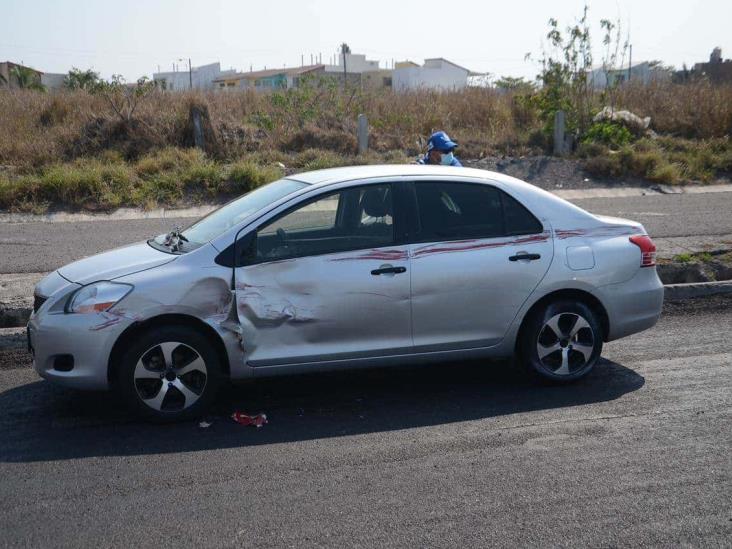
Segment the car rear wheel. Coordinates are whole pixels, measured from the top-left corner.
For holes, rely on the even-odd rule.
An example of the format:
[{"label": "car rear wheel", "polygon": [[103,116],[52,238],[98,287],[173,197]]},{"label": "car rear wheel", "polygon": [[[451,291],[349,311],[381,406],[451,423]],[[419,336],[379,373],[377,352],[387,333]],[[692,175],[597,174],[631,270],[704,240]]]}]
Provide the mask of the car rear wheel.
[{"label": "car rear wheel", "polygon": [[218,354],[206,337],[188,326],[169,326],[156,328],[138,338],[123,354],[116,373],[114,386],[133,411],[148,418],[163,421],[174,421],[196,417],[205,412],[215,398],[221,383],[221,370]]},{"label": "car rear wheel", "polygon": [[537,311],[530,319],[522,335],[520,351],[522,361],[529,372],[553,381],[564,382],[574,381],[588,374],[599,359],[602,349],[602,330],[596,315],[591,308],[581,302],[559,301],[548,304]]}]

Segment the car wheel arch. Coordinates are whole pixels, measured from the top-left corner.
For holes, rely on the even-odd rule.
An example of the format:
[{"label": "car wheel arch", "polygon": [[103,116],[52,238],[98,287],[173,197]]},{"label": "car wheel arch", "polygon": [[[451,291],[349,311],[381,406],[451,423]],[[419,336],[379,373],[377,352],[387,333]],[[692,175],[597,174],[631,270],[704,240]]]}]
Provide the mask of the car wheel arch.
[{"label": "car wheel arch", "polygon": [[207,323],[193,316],[181,314],[162,314],[133,324],[123,331],[115,342],[109,355],[107,376],[110,384],[114,381],[113,374],[124,349],[140,332],[163,326],[187,326],[200,331],[212,344],[218,355],[223,373],[230,378],[230,367],[228,353],[225,345],[219,334]]},{"label": "car wheel arch", "polygon": [[597,316],[602,328],[603,341],[607,341],[609,332],[609,317],[606,308],[598,298],[591,293],[580,289],[560,289],[549,293],[534,302],[524,315],[519,328],[515,342],[515,352],[518,353],[523,333],[529,321],[536,312],[550,303],[561,300],[568,300],[581,302],[588,306]]}]

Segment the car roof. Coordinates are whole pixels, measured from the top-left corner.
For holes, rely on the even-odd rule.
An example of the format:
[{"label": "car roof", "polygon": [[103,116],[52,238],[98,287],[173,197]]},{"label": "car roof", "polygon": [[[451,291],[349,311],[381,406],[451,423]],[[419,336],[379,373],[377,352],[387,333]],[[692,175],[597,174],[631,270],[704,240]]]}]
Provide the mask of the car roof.
[{"label": "car roof", "polygon": [[480,169],[432,165],[422,165],[414,164],[371,165],[338,167],[295,174],[288,176],[288,178],[314,185],[320,185],[335,182],[385,177],[434,176],[439,177],[450,176],[471,177],[494,180],[505,179],[511,179],[506,176],[498,173]]}]

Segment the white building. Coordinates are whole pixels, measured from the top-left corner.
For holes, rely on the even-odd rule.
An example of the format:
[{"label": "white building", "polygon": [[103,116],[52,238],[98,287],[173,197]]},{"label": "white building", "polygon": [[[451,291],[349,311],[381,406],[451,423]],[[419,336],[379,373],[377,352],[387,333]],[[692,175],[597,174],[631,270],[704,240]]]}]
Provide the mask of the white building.
[{"label": "white building", "polygon": [[219,62],[209,64],[197,67],[193,67],[191,71],[186,70],[154,73],[153,80],[162,88],[167,90],[180,91],[191,89],[214,89],[215,85],[213,81],[224,76],[235,74],[235,70],[230,70],[222,71]]},{"label": "white building", "polygon": [[644,85],[654,82],[670,80],[671,74],[669,71],[656,65],[652,65],[648,62],[642,62],[627,68],[608,70],[602,67],[597,68],[590,71],[589,78],[589,82],[594,89],[601,89],[630,81]]},{"label": "white building", "polygon": [[[361,54],[355,54],[347,53],[345,56],[345,73],[361,73],[379,70],[379,61],[375,60],[367,60],[365,55]],[[340,54],[336,65],[325,65],[325,73],[343,73],[344,71],[343,63],[344,59],[344,55]]]},{"label": "white building", "polygon": [[426,59],[422,66],[410,62],[398,63],[393,71],[392,80],[392,86],[395,91],[402,91],[420,89],[429,89],[447,91],[462,89],[466,87],[470,70],[442,58]]},{"label": "white building", "polygon": [[63,74],[61,73],[41,73],[41,84],[45,86],[49,90],[54,90],[61,89],[65,87],[65,83],[68,73]]}]

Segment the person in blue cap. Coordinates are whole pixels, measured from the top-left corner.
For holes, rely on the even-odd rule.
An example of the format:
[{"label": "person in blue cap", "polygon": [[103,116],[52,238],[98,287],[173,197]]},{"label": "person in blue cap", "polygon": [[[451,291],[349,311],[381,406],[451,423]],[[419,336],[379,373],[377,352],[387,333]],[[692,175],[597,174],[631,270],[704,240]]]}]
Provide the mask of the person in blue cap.
[{"label": "person in blue cap", "polygon": [[437,131],[431,135],[428,141],[427,153],[417,161],[419,164],[442,165],[458,167],[463,166],[460,162],[454,155],[454,151],[458,144],[450,139],[446,132],[442,131]]}]

